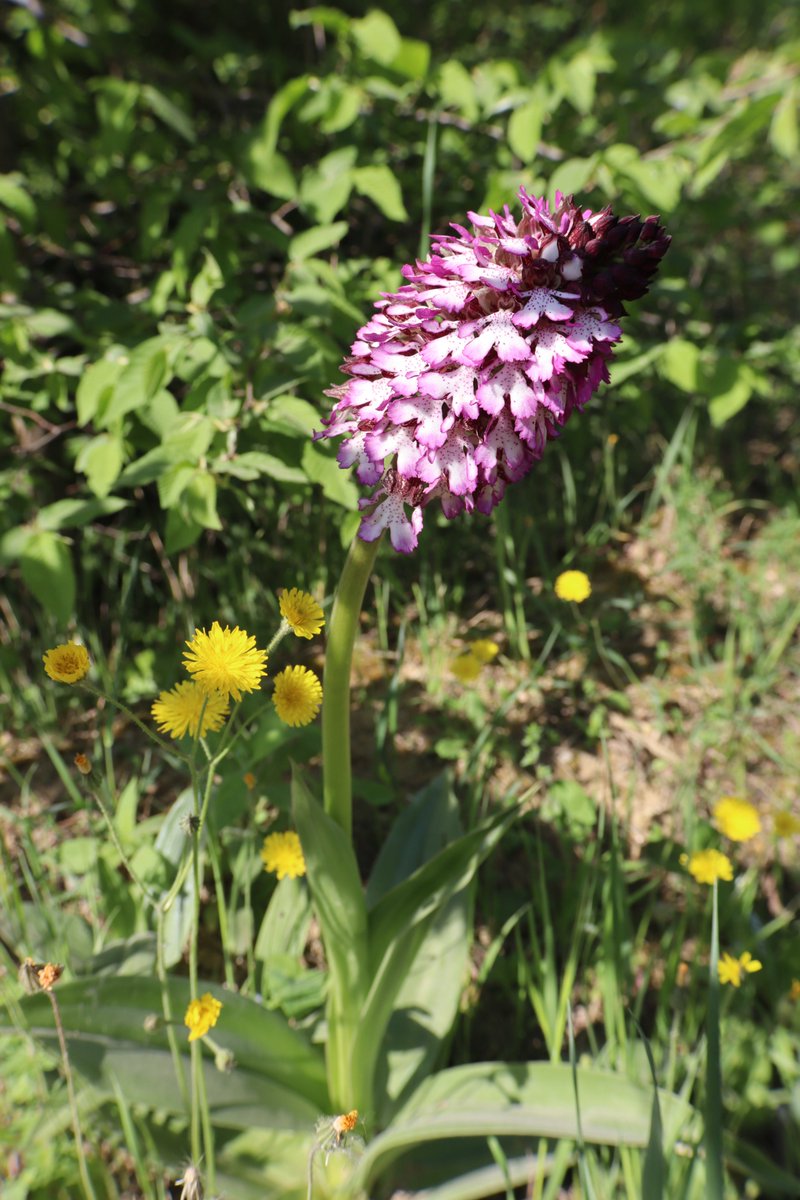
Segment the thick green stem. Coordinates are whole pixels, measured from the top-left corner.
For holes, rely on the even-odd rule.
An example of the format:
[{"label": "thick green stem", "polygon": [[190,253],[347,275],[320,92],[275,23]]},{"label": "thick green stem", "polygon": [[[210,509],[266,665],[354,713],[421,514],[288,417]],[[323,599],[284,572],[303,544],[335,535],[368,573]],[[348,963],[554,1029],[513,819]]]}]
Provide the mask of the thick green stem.
[{"label": "thick green stem", "polygon": [[351,546],[341,576],[329,625],[324,672],[324,696],[322,712],[323,784],[324,809],[335,820],[350,838],[352,834],[352,799],[350,733],[350,676],[353,650],[358,628],[361,606],[380,540],[368,544],[356,536]]}]

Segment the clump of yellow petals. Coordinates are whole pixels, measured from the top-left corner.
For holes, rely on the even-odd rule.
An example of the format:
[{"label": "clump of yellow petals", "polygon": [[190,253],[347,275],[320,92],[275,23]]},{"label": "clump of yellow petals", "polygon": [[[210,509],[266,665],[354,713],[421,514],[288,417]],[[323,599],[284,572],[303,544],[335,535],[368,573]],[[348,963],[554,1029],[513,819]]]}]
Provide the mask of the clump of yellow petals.
[{"label": "clump of yellow petals", "polygon": [[561,600],[574,602],[580,604],[590,597],[592,590],[590,581],[587,575],[579,570],[569,570],[562,573],[556,578],[554,588],[556,595]]},{"label": "clump of yellow petals", "polygon": [[451,661],[450,670],[462,683],[472,683],[478,676],[483,666],[490,664],[498,655],[500,647],[489,638],[477,639],[469,644],[468,648]]},{"label": "clump of yellow petals", "polygon": [[776,836],[783,838],[791,837],[800,834],[800,819],[793,814],[787,811],[775,811],[773,815],[773,825]]},{"label": "clump of yellow petals", "polygon": [[89,671],[90,663],[89,654],[83,645],[72,642],[59,645],[52,649],[47,650],[43,657],[44,669],[48,676],[55,681],[73,684],[84,678]]},{"label": "clump of yellow petals", "polygon": [[489,639],[484,638],[473,641],[469,645],[468,652],[478,659],[480,663],[485,665],[491,663],[496,658],[499,653],[500,648],[498,644]]},{"label": "clump of yellow petals", "polygon": [[714,805],[713,812],[714,822],[721,833],[732,841],[741,842],[747,841],[761,831],[761,821],[757,810],[751,803],[738,797],[724,796]]},{"label": "clump of yellow petals", "polygon": [[286,667],[275,678],[272,700],[278,716],[283,722],[292,727],[305,726],[315,718],[321,706],[323,695],[322,685],[313,671],[301,666]]},{"label": "clump of yellow petals", "polygon": [[450,662],[450,672],[462,683],[471,683],[480,675],[483,665],[481,661],[469,651],[460,654]]},{"label": "clump of yellow petals", "polygon": [[214,621],[210,631],[196,629],[192,640],[186,642],[188,650],[184,657],[183,662],[187,670],[205,692],[219,692],[240,702],[243,693],[257,690],[267,669],[267,652],[257,649],[255,639],[237,626],[231,630],[227,625],[223,631],[218,621]]},{"label": "clump of yellow petals", "polygon": [[685,854],[681,858],[681,862],[698,883],[711,885],[718,880],[729,881],[733,880],[733,869],[731,861],[726,855],[715,849],[709,849],[693,853],[689,858]]},{"label": "clump of yellow petals", "polygon": [[746,951],[737,958],[726,952],[722,954],[718,964],[718,975],[721,984],[731,984],[736,988],[740,987],[742,981],[746,974],[757,972],[762,969],[762,963],[753,957],[750,952]]},{"label": "clump of yellow petals", "polygon": [[319,633],[324,623],[323,610],[310,594],[295,588],[289,590],[283,589],[279,592],[279,607],[282,618],[296,636],[309,639]]},{"label": "clump of yellow petals", "polygon": [[173,739],[184,737],[187,733],[192,737],[203,736],[210,731],[217,731],[223,724],[229,713],[229,701],[222,692],[209,693],[196,681],[183,681],[170,690],[162,691],[151,707],[151,713],[160,731],[168,733]]},{"label": "clump of yellow petals", "polygon": [[294,831],[272,833],[265,838],[260,855],[266,871],[277,875],[278,880],[288,877],[295,878],[305,875],[306,865],[299,837]]},{"label": "clump of yellow petals", "polygon": [[208,992],[190,1002],[186,1010],[184,1018],[184,1023],[189,1030],[188,1042],[196,1040],[209,1032],[216,1024],[222,1008],[222,1004]]}]

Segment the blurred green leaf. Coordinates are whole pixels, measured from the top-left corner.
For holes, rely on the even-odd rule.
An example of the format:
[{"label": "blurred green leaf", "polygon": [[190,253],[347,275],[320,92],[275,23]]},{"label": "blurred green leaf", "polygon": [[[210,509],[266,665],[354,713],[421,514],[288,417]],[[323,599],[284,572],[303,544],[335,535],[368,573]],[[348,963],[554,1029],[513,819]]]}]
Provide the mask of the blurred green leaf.
[{"label": "blurred green leaf", "polygon": [[63,539],[50,530],[39,530],[31,534],[26,540],[20,556],[20,569],[24,582],[36,598],[49,613],[53,615],[61,626],[65,628],[74,613],[76,596],[76,582],[70,553]]},{"label": "blurred green leaf", "polygon": [[333,246],[338,244],[348,231],[348,224],[344,220],[328,225],[318,225],[294,236],[289,243],[289,258],[293,261],[301,261]]},{"label": "blurred green leaf", "polygon": [[403,202],[401,188],[395,175],[387,165],[357,167],[352,173],[353,185],[356,191],[368,197],[388,219],[398,221],[408,221],[408,214]]}]

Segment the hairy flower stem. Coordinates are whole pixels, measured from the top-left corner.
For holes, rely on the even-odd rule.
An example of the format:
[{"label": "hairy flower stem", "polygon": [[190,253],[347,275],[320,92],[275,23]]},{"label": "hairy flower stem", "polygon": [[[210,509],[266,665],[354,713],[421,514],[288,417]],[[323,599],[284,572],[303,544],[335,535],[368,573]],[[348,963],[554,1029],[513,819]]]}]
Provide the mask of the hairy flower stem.
[{"label": "hairy flower stem", "polygon": [[706,1195],[709,1200],[723,1200],[725,1190],[723,1160],[721,1047],[720,1040],[720,983],[718,970],[719,948],[718,882],[716,877],[713,882],[712,911],[712,927],[709,966],[709,991],[707,1009],[707,1044],[705,1130],[706,1172]]},{"label": "hairy flower stem", "polygon": [[368,543],[355,536],[342,572],[329,623],[324,672],[324,694],[322,710],[323,785],[324,808],[327,814],[340,825],[348,837],[352,837],[352,791],[350,729],[350,678],[353,650],[358,628],[359,616],[367,584],[375,560],[380,539]]},{"label": "hairy flower stem", "polygon": [[97,1200],[90,1178],[84,1151],[80,1118],[69,1059],[66,1041],[57,1000],[51,989],[46,988],[45,990],[52,1007],[61,1054],[63,1068],[67,1089],[80,1176],[85,1196],[89,1200]]}]

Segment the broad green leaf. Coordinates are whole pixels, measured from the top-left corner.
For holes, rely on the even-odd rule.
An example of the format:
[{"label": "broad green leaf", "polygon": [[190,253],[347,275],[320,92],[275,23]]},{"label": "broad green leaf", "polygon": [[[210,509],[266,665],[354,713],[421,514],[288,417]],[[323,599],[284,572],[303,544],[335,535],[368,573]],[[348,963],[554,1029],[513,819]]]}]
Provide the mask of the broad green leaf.
[{"label": "broad green leaf", "polygon": [[134,774],[124,786],[117,799],[114,817],[114,823],[119,837],[123,844],[133,841],[135,832],[137,812],[140,797],[138,779]]},{"label": "broad green leaf", "polygon": [[700,350],[697,345],[682,338],[672,338],[666,345],[658,363],[658,373],[681,390],[690,394],[696,394],[699,387]]},{"label": "broad green leaf", "polygon": [[216,431],[215,423],[207,416],[199,412],[183,412],[171,423],[162,443],[164,451],[168,453],[173,461],[185,460],[186,462],[197,463],[207,452]]},{"label": "broad green leaf", "polygon": [[531,162],[536,156],[540,139],[542,124],[546,112],[542,96],[534,95],[524,104],[514,110],[508,122],[508,141],[513,152],[525,163]]},{"label": "broad green leaf", "polygon": [[91,439],[82,446],[75,462],[76,469],[86,475],[89,488],[97,497],[106,497],[119,475],[123,460],[123,444],[120,438],[112,434],[102,433]]},{"label": "broad green leaf", "polygon": [[30,229],[35,221],[36,207],[33,199],[25,186],[27,182],[24,176],[17,172],[0,175],[0,206],[7,208],[19,221],[26,230]]},{"label": "broad green leaf", "polygon": [[70,553],[63,539],[50,530],[40,530],[31,534],[25,544],[20,557],[20,570],[25,584],[46,610],[53,615],[61,626],[65,626],[74,614],[76,591],[76,582]]},{"label": "broad green leaf", "polygon": [[800,104],[800,88],[795,81],[779,99],[774,111],[770,127],[770,141],[773,146],[782,156],[791,161],[796,161],[800,147],[800,131],[798,125],[798,108]]},{"label": "broad green leaf", "polygon": [[380,850],[371,872],[366,891],[367,909],[373,909],[381,898],[393,888],[401,884],[463,832],[455,800],[448,775],[443,772],[416,795],[395,820]]},{"label": "broad green leaf", "polygon": [[469,883],[480,864],[500,839],[517,815],[515,809],[497,815],[443,848],[409,876],[381,896],[369,912],[370,959],[374,970],[378,968],[385,955],[398,952],[403,939],[413,927],[429,918],[449,897]]},{"label": "broad green leaf", "polygon": [[353,185],[356,191],[368,197],[388,219],[398,221],[408,221],[408,214],[403,202],[401,189],[397,178],[388,166],[384,165],[358,167],[352,173]]},{"label": "broad green leaf", "polygon": [[[452,897],[434,918],[399,989],[378,1058],[376,1095],[385,1097],[389,1103],[383,1105],[377,1117],[385,1125],[398,1101],[429,1072],[455,1020],[464,983],[470,939],[468,889],[464,889]],[[374,865],[367,889],[367,903],[372,908],[379,898],[410,875],[463,832],[457,806],[446,774],[441,775],[415,797],[394,823]]]},{"label": "broad green leaf", "polygon": [[291,166],[287,158],[276,150],[268,150],[262,142],[256,141],[249,148],[244,167],[244,172],[249,183],[270,195],[285,200],[295,199],[297,192],[297,183]]},{"label": "broad green leaf", "polygon": [[357,1007],[359,991],[367,979],[366,908],[359,872],[352,847],[341,827],[329,817],[310,793],[299,771],[296,767],[292,777],[292,800],[294,820],[299,834],[307,866],[307,876],[315,908],[321,925],[327,958],[340,983],[349,989]]},{"label": "broad green leaf", "polygon": [[[199,273],[195,277],[190,288],[190,302],[193,307],[200,310],[206,309],[213,294],[225,285],[225,280],[218,262],[210,252],[204,248],[203,253],[204,261]],[[216,347],[212,345],[212,350],[216,353]]]},{"label": "broad green leaf", "polygon": [[[155,842],[155,850],[175,868],[176,874],[185,856],[190,852],[190,844],[185,829],[185,822],[194,809],[194,799],[191,789],[187,788],[178,797],[167,814]],[[188,937],[193,917],[193,898],[194,894],[193,873],[189,871],[182,887],[166,915],[164,930],[164,961],[168,968],[181,960]]]},{"label": "broad green leaf", "polygon": [[737,361],[724,354],[719,360],[708,386],[711,396],[709,402],[709,413],[712,423],[716,427],[722,426],[742,409],[749,402],[758,377],[748,364]]},{"label": "broad green leaf", "polygon": [[348,224],[345,220],[326,225],[318,225],[300,233],[291,239],[288,253],[290,261],[300,261],[313,256],[338,244],[348,231]]},{"label": "broad green leaf", "polygon": [[459,839],[430,858],[409,877],[385,893],[369,913],[368,933],[370,988],[360,1012],[352,1055],[364,1079],[372,1077],[387,1027],[397,1003],[397,998],[404,985],[434,921],[453,898],[471,883],[479,866],[516,816],[516,811],[502,813]]},{"label": "broad green leaf", "polygon": [[558,190],[565,195],[570,195],[582,191],[587,185],[594,174],[597,165],[598,155],[592,155],[586,158],[570,158],[559,164],[550,176],[549,189],[552,195]]},{"label": "broad green leaf", "polygon": [[176,554],[182,550],[196,543],[203,532],[203,526],[185,515],[177,506],[168,510],[166,523],[165,550],[168,555]]},{"label": "broad green leaf", "polygon": [[300,959],[305,947],[312,910],[308,886],[303,880],[286,877],[278,882],[266,910],[254,947],[255,958],[264,962],[277,955],[290,955]]},{"label": "broad green leaf", "polygon": [[[283,1017],[250,1000],[201,980],[200,991],[216,992],[223,1006],[214,1034],[214,1041],[233,1054],[237,1065],[229,1075],[215,1069],[212,1058],[203,1057],[212,1120],[231,1128],[313,1129],[318,1114],[328,1108],[322,1056],[303,1036],[290,1029]],[[60,985],[58,999],[73,1066],[96,1086],[107,1088],[115,1075],[129,1101],[183,1115],[183,1103],[176,1081],[163,1027],[149,1034],[145,1028],[146,1017],[162,1014],[162,999],[158,980],[128,976],[93,978]],[[41,994],[23,999],[21,1009],[29,1030],[40,1040],[57,1045],[50,1004]],[[189,1000],[188,980],[173,978],[168,982],[173,1011],[181,1020]]]},{"label": "broad green leaf", "polygon": [[474,81],[462,63],[455,59],[449,59],[440,68],[437,80],[440,102],[444,108],[455,108],[470,124],[479,117],[480,109],[476,94]]},{"label": "broad green leaf", "polygon": [[389,65],[392,71],[397,73],[410,80],[421,81],[426,77],[430,66],[431,48],[429,44],[419,39],[403,37],[399,49]]},{"label": "broad green leaf", "polygon": [[168,344],[167,338],[157,337],[146,340],[132,351],[128,362],[116,381],[109,401],[96,416],[96,424],[106,428],[122,416],[146,405],[167,382],[168,369],[166,348]]},{"label": "broad green leaf", "polygon": [[350,510],[356,510],[360,493],[358,486],[350,472],[342,469],[335,458],[319,449],[310,441],[303,446],[302,465],[309,480],[320,485],[326,498]]},{"label": "broad green leaf", "polygon": [[65,499],[46,506],[38,511],[37,524],[40,528],[54,531],[69,528],[79,528],[101,517],[111,516],[128,506],[128,501],[115,496],[104,498],[97,498],[89,500]]},{"label": "broad green leaf", "polygon": [[293,395],[279,394],[271,398],[263,419],[263,428],[293,436],[300,435],[306,439],[321,427],[320,413],[307,401]]},{"label": "broad green leaf", "polygon": [[296,103],[308,92],[309,80],[307,76],[300,76],[291,80],[276,92],[269,105],[263,121],[249,147],[250,154],[257,145],[258,151],[267,160],[276,151],[279,132],[284,118]]},{"label": "broad green leaf", "polygon": [[358,152],[354,146],[344,146],[328,154],[316,164],[305,169],[302,176],[299,193],[302,206],[311,213],[316,221],[322,224],[329,224],[347,202],[353,185],[352,173]]},{"label": "broad green leaf", "polygon": [[194,463],[183,461],[178,461],[161,472],[158,481],[158,487],[159,501],[162,508],[171,509],[177,505],[196,473],[196,467]]},{"label": "broad green leaf", "polygon": [[401,38],[396,25],[388,14],[377,9],[373,9],[364,18],[352,20],[350,26],[351,32],[356,44],[363,55],[384,66],[389,66],[401,50]]},{"label": "broad green leaf", "polygon": [[[441,1153],[447,1155],[449,1139],[484,1138],[490,1135],[525,1139],[533,1150],[539,1137],[576,1140],[578,1132],[572,1073],[570,1064],[532,1063],[483,1063],[453,1068],[430,1077],[398,1112],[390,1127],[371,1141],[356,1169],[353,1184],[371,1195],[391,1164],[403,1154],[420,1152],[426,1142],[442,1142]],[[577,1068],[582,1136],[587,1143],[645,1148],[650,1134],[652,1091],[620,1075],[589,1068]],[[690,1139],[698,1134],[690,1104],[681,1098],[661,1092],[660,1105],[668,1142],[673,1143],[678,1134]],[[457,1159],[451,1159],[454,1176],[458,1173]]]},{"label": "broad green leaf", "polygon": [[304,470],[287,464],[274,455],[255,450],[245,452],[230,460],[218,459],[212,464],[215,474],[228,475],[246,481],[263,476],[280,483],[308,486],[308,480]]}]

